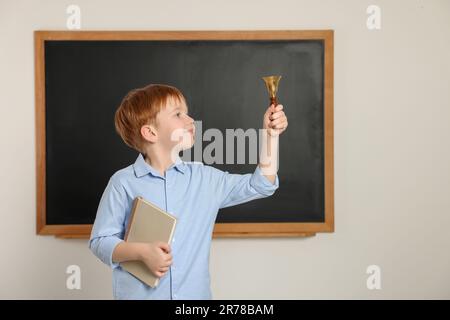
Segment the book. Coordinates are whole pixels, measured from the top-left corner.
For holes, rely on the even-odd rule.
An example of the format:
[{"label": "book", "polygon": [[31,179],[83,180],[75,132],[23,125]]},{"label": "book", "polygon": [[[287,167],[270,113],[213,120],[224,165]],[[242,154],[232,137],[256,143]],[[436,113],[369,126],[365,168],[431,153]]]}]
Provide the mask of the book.
[{"label": "book", "polygon": [[[147,201],[141,197],[136,197],[134,201],[130,219],[126,231],[124,240],[127,242],[151,242],[160,241],[170,244],[174,233],[177,219],[173,216],[155,205]],[[127,261],[120,263],[122,268],[146,284],[152,287],[157,287],[160,279],[152,273],[142,261]]]}]

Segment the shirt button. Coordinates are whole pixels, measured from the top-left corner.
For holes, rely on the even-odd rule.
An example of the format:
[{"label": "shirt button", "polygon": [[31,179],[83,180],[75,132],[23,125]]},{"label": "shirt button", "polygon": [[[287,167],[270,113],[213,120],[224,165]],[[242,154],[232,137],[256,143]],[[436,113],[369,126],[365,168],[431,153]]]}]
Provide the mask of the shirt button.
[{"label": "shirt button", "polygon": [[175,242],[175,238],[174,239],[173,237],[172,242]]}]

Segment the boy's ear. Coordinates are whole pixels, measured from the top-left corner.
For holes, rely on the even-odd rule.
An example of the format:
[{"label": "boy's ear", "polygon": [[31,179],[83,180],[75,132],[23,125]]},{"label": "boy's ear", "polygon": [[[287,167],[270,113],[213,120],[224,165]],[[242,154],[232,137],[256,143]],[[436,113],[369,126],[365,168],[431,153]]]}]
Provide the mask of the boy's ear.
[{"label": "boy's ear", "polygon": [[156,127],[152,125],[148,124],[150,125],[146,125],[142,126],[140,131],[145,140],[149,142],[154,143],[156,142],[158,137]]}]

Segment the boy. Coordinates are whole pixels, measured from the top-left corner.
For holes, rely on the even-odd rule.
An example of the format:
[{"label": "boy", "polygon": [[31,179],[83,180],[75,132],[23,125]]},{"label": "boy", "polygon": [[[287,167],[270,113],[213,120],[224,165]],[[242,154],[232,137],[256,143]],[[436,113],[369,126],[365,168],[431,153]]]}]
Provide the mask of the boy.
[{"label": "boy", "polygon": [[[277,150],[278,136],[287,128],[287,120],[281,105],[269,107],[264,115],[263,128],[267,129],[263,134],[260,161],[253,174],[231,174],[203,164],[183,161],[179,158],[179,151],[192,148],[195,133],[194,120],[189,116],[185,98],[179,90],[171,86],[154,84],[128,92],[115,114],[115,129],[127,145],[140,152],[134,164],[118,171],[112,175],[101,198],[89,243],[90,250],[102,261],[113,268],[113,296],[117,299],[211,299],[209,268],[209,253],[214,223],[219,209],[272,195],[279,186],[276,170],[277,152],[267,152],[268,148]],[[123,240],[133,201],[139,195],[177,217],[177,222],[171,246],[166,243],[128,243]],[[141,260],[160,281],[156,288],[151,288],[120,267],[120,261]]]}]

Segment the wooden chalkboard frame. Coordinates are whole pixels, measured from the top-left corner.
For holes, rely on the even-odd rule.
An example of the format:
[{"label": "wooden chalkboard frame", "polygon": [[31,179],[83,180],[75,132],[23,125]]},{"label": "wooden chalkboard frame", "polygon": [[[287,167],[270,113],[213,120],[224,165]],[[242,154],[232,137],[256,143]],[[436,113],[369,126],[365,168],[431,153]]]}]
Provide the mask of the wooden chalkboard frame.
[{"label": "wooden chalkboard frame", "polygon": [[36,205],[37,215],[36,232],[40,235],[53,235],[66,238],[88,238],[93,225],[47,225],[46,220],[46,168],[45,87],[45,69],[44,42],[54,40],[181,40],[322,40],[324,45],[324,167],[325,221],[320,223],[216,223],[213,236],[218,237],[293,237],[312,236],[319,232],[334,232],[334,166],[333,117],[334,39],[334,30],[282,30],[278,31],[38,31],[34,31],[35,57],[35,83],[36,147],[36,190],[37,194]]}]

